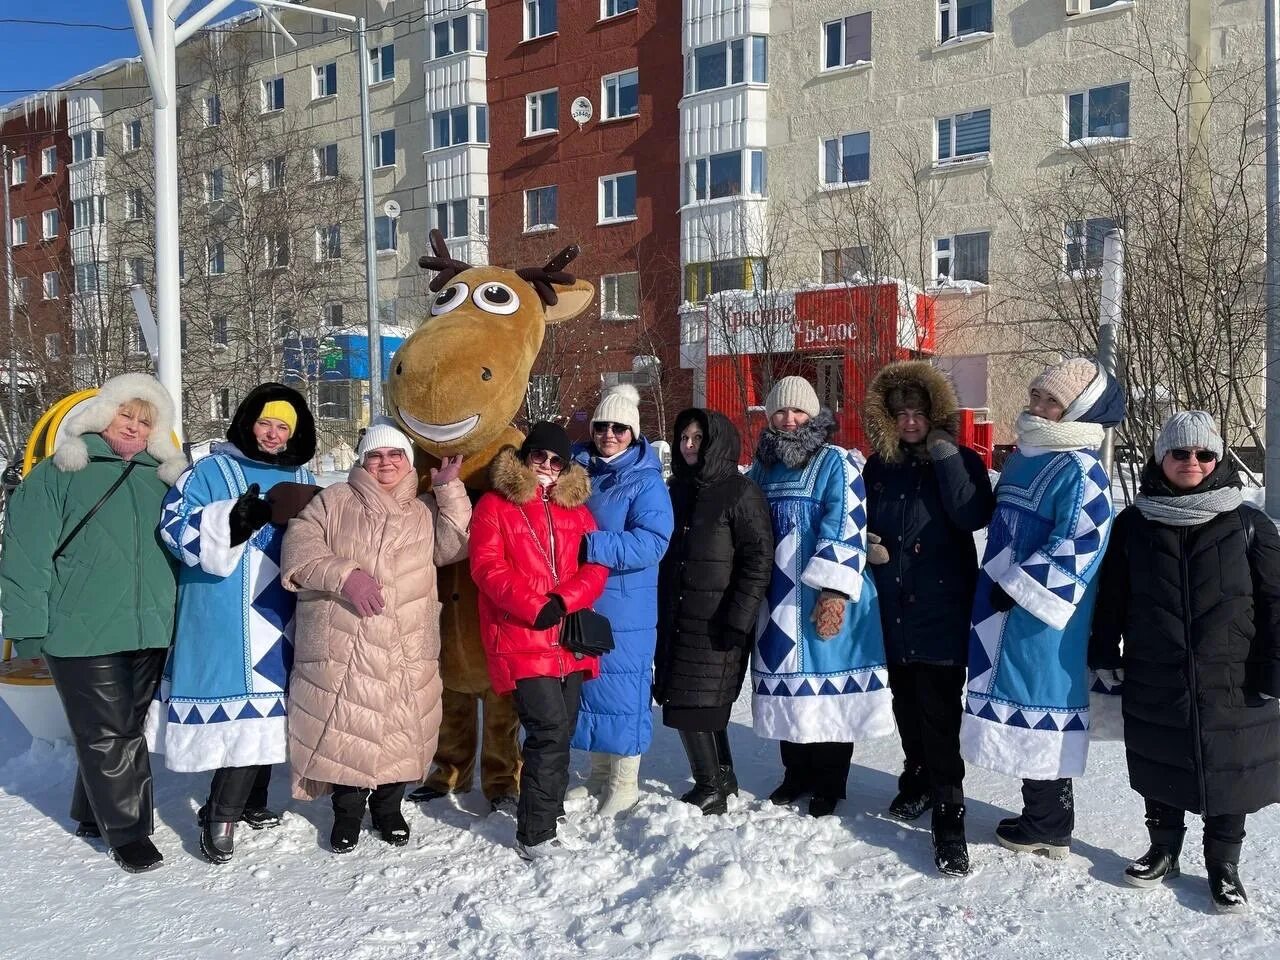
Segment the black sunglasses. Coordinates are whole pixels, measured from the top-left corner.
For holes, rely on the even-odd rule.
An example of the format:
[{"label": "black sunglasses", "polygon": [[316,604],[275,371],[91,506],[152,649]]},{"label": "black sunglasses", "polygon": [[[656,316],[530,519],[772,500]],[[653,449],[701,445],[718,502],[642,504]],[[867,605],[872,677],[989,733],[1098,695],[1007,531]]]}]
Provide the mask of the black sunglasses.
[{"label": "black sunglasses", "polygon": [[[1195,459],[1200,463],[1210,463],[1218,460],[1218,455],[1209,450],[1202,449],[1194,451]],[[1169,451],[1173,458],[1178,461],[1189,461],[1193,455],[1193,451],[1186,449],[1177,448]]]},{"label": "black sunglasses", "polygon": [[529,453],[529,459],[532,464],[537,465],[549,464],[553,469],[562,470],[565,465],[564,459],[558,455],[541,450],[534,450]]},{"label": "black sunglasses", "polygon": [[616,436],[621,436],[631,429],[629,425],[615,422],[593,422],[592,429],[594,433],[603,434],[609,432]]}]

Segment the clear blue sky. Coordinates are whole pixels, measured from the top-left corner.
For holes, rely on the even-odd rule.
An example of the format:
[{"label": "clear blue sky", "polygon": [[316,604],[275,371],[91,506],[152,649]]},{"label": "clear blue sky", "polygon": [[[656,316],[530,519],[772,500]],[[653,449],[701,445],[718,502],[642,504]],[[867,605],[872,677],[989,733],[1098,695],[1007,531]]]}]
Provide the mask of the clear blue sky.
[{"label": "clear blue sky", "polygon": [[[0,105],[23,97],[28,88],[45,89],[116,58],[136,56],[137,48],[125,0],[0,0]],[[106,29],[7,22],[14,20],[64,21],[70,23],[94,23],[122,29]],[[236,2],[220,18],[248,9],[248,4]],[[192,0],[190,10],[199,10],[207,0]],[[144,0],[143,7],[150,16],[153,0]]]}]

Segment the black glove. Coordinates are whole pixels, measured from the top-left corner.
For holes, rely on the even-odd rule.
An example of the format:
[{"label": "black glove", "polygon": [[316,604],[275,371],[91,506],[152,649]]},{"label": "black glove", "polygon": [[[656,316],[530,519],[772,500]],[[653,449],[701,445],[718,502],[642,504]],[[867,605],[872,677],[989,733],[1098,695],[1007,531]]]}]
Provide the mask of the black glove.
[{"label": "black glove", "polygon": [[578,561],[580,565],[588,563],[588,546],[587,537],[584,535],[581,539],[578,554]]},{"label": "black glove", "polygon": [[259,529],[271,521],[272,509],[269,503],[260,497],[260,488],[258,483],[251,484],[244,494],[238,498],[229,515],[230,545],[237,546],[244,543]]},{"label": "black glove", "polygon": [[998,612],[1007,612],[1013,609],[1017,602],[998,584],[993,584],[989,597],[990,603],[993,609]]},{"label": "black glove", "polygon": [[314,497],[321,492],[321,487],[315,485],[292,482],[282,482],[273,486],[266,495],[266,502],[271,506],[271,522],[276,525],[286,526],[290,520],[298,516]]},{"label": "black glove", "polygon": [[539,612],[533,623],[534,628],[540,630],[546,630],[556,625],[563,619],[567,612],[566,604],[558,595],[550,594],[547,602]]}]

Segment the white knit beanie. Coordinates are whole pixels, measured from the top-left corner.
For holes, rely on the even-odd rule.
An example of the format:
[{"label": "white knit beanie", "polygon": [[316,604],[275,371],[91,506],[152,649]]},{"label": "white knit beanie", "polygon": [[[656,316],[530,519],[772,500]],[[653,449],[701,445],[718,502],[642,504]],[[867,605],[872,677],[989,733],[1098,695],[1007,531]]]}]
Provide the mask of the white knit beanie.
[{"label": "white knit beanie", "polygon": [[1201,448],[1211,451],[1220,459],[1224,453],[1224,444],[1212,415],[1204,410],[1174,412],[1165,422],[1155,443],[1155,460],[1160,463],[1171,449]]},{"label": "white knit beanie", "polygon": [[1074,357],[1048,367],[1031,382],[1029,389],[1039,389],[1050,394],[1066,409],[1072,406],[1097,378],[1099,370],[1096,364],[1087,358]]},{"label": "white knit beanie", "polygon": [[407,435],[400,430],[393,420],[385,416],[376,416],[361,438],[357,450],[358,457],[362,462],[368,451],[383,448],[396,448],[403,451],[410,462],[414,460],[414,447]]},{"label": "white knit beanie", "polygon": [[592,416],[592,423],[611,422],[625,424],[630,427],[633,440],[641,436],[639,411],[638,406],[640,398],[638,391],[632,384],[620,384],[609,389],[602,397]]},{"label": "white knit beanie", "polygon": [[815,390],[809,382],[801,376],[786,376],[777,381],[769,393],[765,403],[766,413],[770,417],[780,409],[799,409],[811,417],[817,416],[820,411],[820,404]]}]

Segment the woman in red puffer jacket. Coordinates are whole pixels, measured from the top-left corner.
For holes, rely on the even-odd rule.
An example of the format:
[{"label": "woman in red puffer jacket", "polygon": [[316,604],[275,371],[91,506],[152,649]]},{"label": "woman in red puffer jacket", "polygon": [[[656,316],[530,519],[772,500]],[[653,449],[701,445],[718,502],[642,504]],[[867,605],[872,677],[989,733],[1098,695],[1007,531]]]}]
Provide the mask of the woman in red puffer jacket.
[{"label": "woman in red puffer jacket", "polygon": [[597,528],[585,504],[592,491],[586,471],[570,462],[570,444],[564,429],[547,421],[535,424],[521,448],[505,447],[490,466],[492,489],[479,500],[473,512],[470,545],[471,574],[479,592],[481,635],[493,688],[499,694],[512,694],[525,733],[517,824],[517,850],[528,860],[563,850],[556,836],[556,820],[562,813],[570,760],[569,742],[576,725],[582,683],[599,675],[598,658],[574,655],[559,644],[560,626],[566,614],[590,608],[603,591],[609,571],[602,566],[579,562],[583,536]]}]

